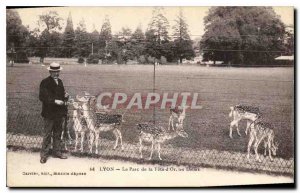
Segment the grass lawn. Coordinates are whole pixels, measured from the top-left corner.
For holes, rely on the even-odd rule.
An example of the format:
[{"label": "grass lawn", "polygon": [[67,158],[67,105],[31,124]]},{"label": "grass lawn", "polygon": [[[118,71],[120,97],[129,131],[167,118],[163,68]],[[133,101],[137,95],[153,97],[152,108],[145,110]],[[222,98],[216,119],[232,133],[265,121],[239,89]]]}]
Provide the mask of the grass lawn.
[{"label": "grass lawn", "polygon": [[[258,106],[262,112],[264,119],[274,126],[276,138],[279,142],[279,149],[278,156],[284,158],[293,158],[294,145],[294,68],[238,68],[185,66],[169,65],[156,67],[156,88],[158,93],[167,92],[171,93],[178,92],[188,92],[199,93],[198,102],[204,108],[199,110],[188,110],[185,122],[185,129],[189,135],[188,139],[177,138],[169,142],[175,147],[184,147],[198,149],[211,149],[241,152],[246,152],[248,139],[244,132],[246,126],[245,122],[240,123],[241,138],[234,129],[233,139],[229,139],[229,124],[231,120],[228,116],[230,110],[229,107],[238,104],[244,104]],[[123,92],[129,94],[137,92],[145,93],[153,91],[153,66],[143,65],[90,65],[86,67],[79,65],[64,65],[61,77],[67,90],[72,96],[87,91],[94,95],[104,92]],[[8,115],[7,128],[8,132],[32,135],[42,134],[41,104],[38,99],[38,92],[40,81],[48,75],[46,68],[40,65],[17,64],[13,67],[7,67],[7,109]],[[122,128],[123,140],[129,143],[138,143],[138,132],[135,125],[140,122],[147,121],[152,118],[152,111],[146,110],[131,110],[125,114],[125,121]],[[167,127],[169,115],[168,109],[163,110],[157,109],[156,113],[159,121]],[[104,132],[102,137],[113,139],[113,134]]]}]

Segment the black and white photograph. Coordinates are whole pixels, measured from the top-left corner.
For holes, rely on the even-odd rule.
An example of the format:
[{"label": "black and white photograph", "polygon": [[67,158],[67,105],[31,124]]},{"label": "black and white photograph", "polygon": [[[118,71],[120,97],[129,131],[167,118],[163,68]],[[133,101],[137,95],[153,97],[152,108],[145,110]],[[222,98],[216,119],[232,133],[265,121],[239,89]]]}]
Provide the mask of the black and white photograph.
[{"label": "black and white photograph", "polygon": [[6,6],[6,181],[7,187],[214,187],[261,185],[275,186],[281,184],[294,187],[295,179],[295,47],[294,7],[287,6],[116,6],[12,7]]}]

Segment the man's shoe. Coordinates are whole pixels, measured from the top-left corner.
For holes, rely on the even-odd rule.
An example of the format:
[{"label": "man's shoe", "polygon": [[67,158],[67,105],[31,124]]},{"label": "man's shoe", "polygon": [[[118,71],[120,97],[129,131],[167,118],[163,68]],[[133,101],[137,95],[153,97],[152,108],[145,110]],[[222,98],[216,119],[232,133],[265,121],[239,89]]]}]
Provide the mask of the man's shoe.
[{"label": "man's shoe", "polygon": [[47,158],[46,157],[42,157],[40,160],[40,163],[43,164],[47,162]]},{"label": "man's shoe", "polygon": [[54,154],[54,157],[62,159],[66,159],[69,158],[65,155],[61,153],[56,153],[58,154]]}]

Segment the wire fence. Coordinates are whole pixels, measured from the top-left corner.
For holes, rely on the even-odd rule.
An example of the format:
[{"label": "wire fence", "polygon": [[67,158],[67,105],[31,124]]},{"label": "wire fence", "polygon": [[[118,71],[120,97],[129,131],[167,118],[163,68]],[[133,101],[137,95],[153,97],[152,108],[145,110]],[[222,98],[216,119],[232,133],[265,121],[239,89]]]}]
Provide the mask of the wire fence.
[{"label": "wire fence", "polygon": [[[68,120],[68,124],[67,128],[70,133],[71,138],[66,137],[62,138],[62,147],[66,148],[68,152],[75,156],[86,157],[103,157],[133,161],[138,162],[147,162],[159,164],[172,164],[185,165],[191,167],[199,166],[212,167],[234,170],[269,173],[294,176],[294,158],[287,159],[276,156],[272,162],[268,156],[260,155],[261,162],[255,161],[255,155],[252,153],[248,161],[246,152],[228,151],[212,149],[198,148],[192,148],[175,145],[172,141],[162,144],[161,156],[162,160],[159,160],[156,150],[154,152],[152,161],[147,161],[151,151],[151,145],[147,145],[143,146],[143,159],[140,158],[139,145],[138,140],[130,140],[123,137],[123,145],[124,149],[118,148],[114,150],[115,139],[110,137],[104,136],[100,134],[98,150],[99,150],[97,154],[95,152],[95,147],[93,147],[93,151],[90,153],[89,142],[89,135],[91,131],[87,130],[84,132],[83,149],[81,152],[80,147],[80,142],[81,138],[79,135],[77,147],[75,148],[76,141],[74,128],[78,125],[74,124],[73,118],[71,115]],[[20,112],[16,113],[7,113],[7,133],[6,138],[8,148],[22,148],[30,150],[40,150],[42,145],[43,120],[40,116]],[[171,134],[175,131],[166,131],[159,134],[167,136]],[[124,130],[122,124],[121,126],[121,134]],[[139,136],[139,133],[134,134]]]},{"label": "wire fence", "polygon": [[[138,139],[140,135],[135,125],[151,118],[152,112],[130,111],[125,114],[125,121],[120,128],[123,138],[123,150],[119,148],[113,150],[115,138],[112,132],[101,132],[99,142],[99,152],[95,155],[95,148],[90,154],[88,142],[89,131],[85,131],[85,138],[83,144],[83,152],[80,151],[80,141],[75,151],[75,134],[71,114],[69,120],[69,128],[72,140],[66,140],[66,145],[71,155],[82,157],[103,157],[140,162],[146,162],[158,164],[177,164],[191,166],[202,166],[222,168],[233,170],[241,170],[294,176],[294,151],[293,98],[293,93],[288,91],[294,81],[288,76],[283,76],[279,79],[272,71],[272,76],[253,76],[242,74],[234,77],[227,75],[219,76],[219,72],[212,74],[206,72],[198,73],[192,73],[194,69],[181,74],[180,86],[178,86],[178,74],[168,73],[170,69],[161,67],[156,75],[157,84],[155,88],[155,92],[176,92],[180,91],[201,93],[201,104],[204,110],[188,112],[184,123],[185,129],[190,137],[184,139],[179,137],[162,144],[161,155],[162,160],[158,160],[157,151],[154,151],[153,161],[147,161],[151,150],[151,144],[146,144],[143,148],[144,159],[140,158]],[[7,148],[24,148],[32,151],[41,149],[43,130],[43,120],[40,114],[41,104],[38,98],[38,92],[39,82],[35,79],[44,77],[43,69],[33,65],[24,65],[19,68],[8,68],[7,93]],[[122,91],[126,89],[126,93],[144,92],[153,91],[152,82],[152,68],[143,66],[142,72],[135,66],[116,70],[106,66],[85,68],[75,65],[64,69],[64,82],[69,94],[74,96],[84,90],[95,95],[102,91]],[[276,131],[276,136],[279,141],[280,147],[272,163],[267,156],[260,155],[261,162],[255,161],[255,156],[251,150],[250,162],[247,158],[247,136],[237,137],[233,139],[229,139],[229,107],[240,103],[258,105],[266,119],[274,124]],[[157,108],[156,116],[161,120],[167,122],[171,114]],[[131,73],[127,72],[133,68],[138,70]],[[197,86],[199,83],[207,86]],[[264,149],[259,149],[260,154]],[[196,82],[191,84],[191,80]],[[82,81],[84,76],[84,85]]]}]

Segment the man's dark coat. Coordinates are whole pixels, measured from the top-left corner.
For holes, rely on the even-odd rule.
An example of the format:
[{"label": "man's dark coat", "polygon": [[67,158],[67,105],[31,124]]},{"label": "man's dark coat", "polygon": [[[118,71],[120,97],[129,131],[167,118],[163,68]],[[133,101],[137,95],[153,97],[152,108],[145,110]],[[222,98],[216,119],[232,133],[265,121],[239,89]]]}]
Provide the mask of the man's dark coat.
[{"label": "man's dark coat", "polygon": [[55,100],[60,100],[65,101],[65,90],[62,82],[59,78],[58,81],[58,86],[56,83],[54,79],[50,76],[42,80],[42,81],[40,85],[39,99],[42,103],[42,114],[41,112],[42,117],[50,119],[60,118],[67,115],[67,107],[64,105],[60,106],[54,103]]}]

